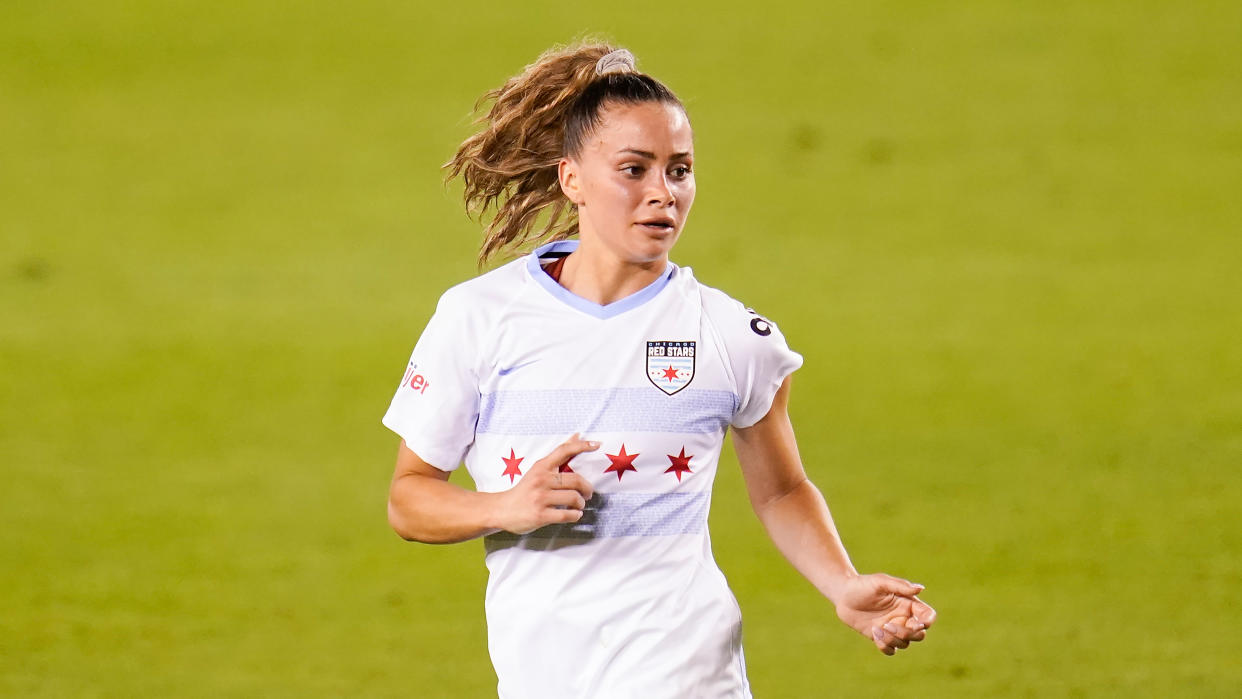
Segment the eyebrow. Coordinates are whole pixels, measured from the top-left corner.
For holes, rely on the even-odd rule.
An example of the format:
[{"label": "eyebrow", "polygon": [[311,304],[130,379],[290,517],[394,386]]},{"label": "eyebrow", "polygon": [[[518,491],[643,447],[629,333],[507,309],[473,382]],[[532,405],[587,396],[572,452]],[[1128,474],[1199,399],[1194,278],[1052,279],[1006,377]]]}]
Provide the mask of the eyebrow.
[{"label": "eyebrow", "polygon": [[[626,148],[618,151],[618,154],[629,153],[652,160],[656,159],[655,153],[632,148]],[[686,157],[691,155],[691,152],[681,152],[672,154],[671,159],[677,159]]]}]

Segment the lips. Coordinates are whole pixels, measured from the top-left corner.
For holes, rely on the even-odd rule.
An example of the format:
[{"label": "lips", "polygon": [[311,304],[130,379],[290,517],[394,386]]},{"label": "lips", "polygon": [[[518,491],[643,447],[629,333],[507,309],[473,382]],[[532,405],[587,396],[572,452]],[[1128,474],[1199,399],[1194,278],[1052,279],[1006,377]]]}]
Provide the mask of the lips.
[{"label": "lips", "polygon": [[640,225],[656,231],[670,231],[674,229],[675,223],[671,217],[657,217],[638,222]]}]

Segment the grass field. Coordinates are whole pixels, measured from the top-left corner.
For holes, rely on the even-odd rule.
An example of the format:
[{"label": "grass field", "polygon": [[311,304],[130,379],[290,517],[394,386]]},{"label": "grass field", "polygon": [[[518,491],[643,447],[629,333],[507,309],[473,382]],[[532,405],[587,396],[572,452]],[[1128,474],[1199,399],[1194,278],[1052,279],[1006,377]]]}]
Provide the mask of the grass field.
[{"label": "grass field", "polygon": [[385,501],[397,439],[378,423],[440,291],[473,274],[478,233],[438,170],[467,132],[472,101],[553,44],[595,30],[628,47],[687,102],[696,134],[698,200],[673,259],[777,321],[807,362],[795,377],[793,412],[807,469],[826,495],[857,565],[922,581],[942,618],[927,644],[888,659],[847,629],[772,548],[749,510],[731,454],[722,464],[711,521],[716,554],[742,605],[751,680],[759,697],[1239,696],[1242,672],[1232,633],[1242,622],[1237,590],[1242,580],[1242,196],[1242,5],[1233,2],[855,3],[750,7],[697,2],[609,7],[538,2],[478,8],[459,4],[10,0],[0,5],[0,696],[28,697],[495,696],[484,636],[482,546],[432,547],[401,542],[385,523]]}]

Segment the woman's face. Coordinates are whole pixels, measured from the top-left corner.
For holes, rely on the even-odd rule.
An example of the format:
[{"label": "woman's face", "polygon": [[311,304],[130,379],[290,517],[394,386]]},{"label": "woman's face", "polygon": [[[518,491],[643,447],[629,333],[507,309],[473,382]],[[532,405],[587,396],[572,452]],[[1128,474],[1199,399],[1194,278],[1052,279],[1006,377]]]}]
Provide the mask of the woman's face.
[{"label": "woman's face", "polygon": [[648,102],[635,105],[613,104],[604,107],[600,124],[591,135],[576,158],[562,158],[559,169],[561,188],[569,199],[578,205],[580,236],[584,245],[600,245],[625,263],[645,263],[665,259],[682,230],[695,196],[695,182],[692,170],[693,140],[691,128],[684,111],[676,105]]}]

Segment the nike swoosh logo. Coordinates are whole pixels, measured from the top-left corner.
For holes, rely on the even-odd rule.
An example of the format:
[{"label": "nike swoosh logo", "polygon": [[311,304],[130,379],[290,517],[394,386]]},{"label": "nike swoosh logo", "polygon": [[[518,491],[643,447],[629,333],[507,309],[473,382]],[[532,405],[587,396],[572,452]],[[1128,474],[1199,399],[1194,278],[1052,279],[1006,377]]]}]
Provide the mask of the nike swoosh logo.
[{"label": "nike swoosh logo", "polygon": [[505,376],[516,370],[540,361],[537,359],[515,365],[505,368],[498,369],[498,375]]}]

